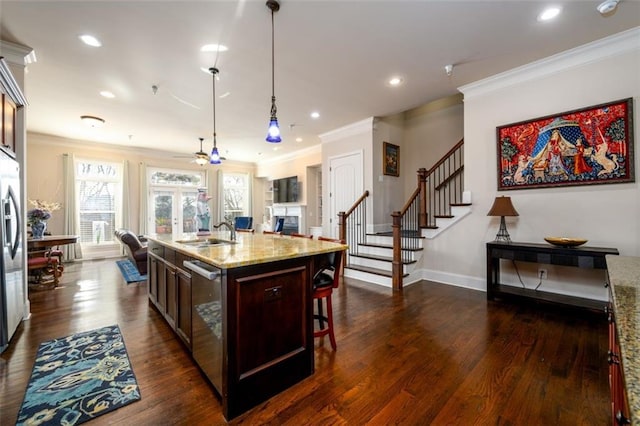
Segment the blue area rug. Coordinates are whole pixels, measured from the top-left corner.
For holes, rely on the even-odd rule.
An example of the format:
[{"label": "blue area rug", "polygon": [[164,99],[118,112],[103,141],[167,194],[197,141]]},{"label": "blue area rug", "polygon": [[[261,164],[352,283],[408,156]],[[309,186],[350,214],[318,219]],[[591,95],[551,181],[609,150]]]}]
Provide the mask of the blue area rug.
[{"label": "blue area rug", "polygon": [[18,415],[17,425],[43,424],[52,425],[73,425],[85,422],[135,401],[141,398],[139,390],[118,325],[110,326],[45,342],[40,345],[22,406]]},{"label": "blue area rug", "polygon": [[136,266],[128,259],[115,261],[125,280],[127,283],[138,282],[147,280],[147,275],[140,275],[140,274]]}]

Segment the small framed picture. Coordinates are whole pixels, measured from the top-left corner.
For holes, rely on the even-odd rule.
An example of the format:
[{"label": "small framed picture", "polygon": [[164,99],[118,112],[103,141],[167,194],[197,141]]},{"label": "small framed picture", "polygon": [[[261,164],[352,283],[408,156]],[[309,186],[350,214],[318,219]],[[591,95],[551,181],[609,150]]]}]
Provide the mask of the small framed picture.
[{"label": "small framed picture", "polygon": [[399,146],[387,142],[383,142],[383,174],[393,176],[399,176]]}]

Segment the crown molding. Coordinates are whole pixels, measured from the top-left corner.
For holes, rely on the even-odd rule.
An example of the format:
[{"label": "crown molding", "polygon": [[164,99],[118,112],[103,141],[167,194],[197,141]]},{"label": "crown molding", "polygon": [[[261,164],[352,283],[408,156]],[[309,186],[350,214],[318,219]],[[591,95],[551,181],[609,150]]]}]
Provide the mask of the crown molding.
[{"label": "crown molding", "polygon": [[464,94],[464,99],[468,100],[504,88],[561,72],[580,66],[636,50],[640,50],[640,26],[631,29],[542,59],[487,78],[482,80],[459,87],[458,90]]},{"label": "crown molding", "polygon": [[370,117],[365,119],[319,135],[319,137],[323,144],[342,140],[347,137],[365,133],[372,133],[375,121],[375,117]]},{"label": "crown molding", "polygon": [[302,149],[276,157],[269,159],[260,161],[254,163],[260,166],[273,164],[274,163],[280,163],[284,161],[289,161],[301,157],[312,154],[321,153],[321,147],[320,143],[315,145]]},{"label": "crown molding", "polygon": [[0,40],[0,57],[4,57],[6,61],[10,63],[19,65],[24,66],[29,63],[36,62],[34,50],[30,47],[21,45],[14,43],[6,41]]}]

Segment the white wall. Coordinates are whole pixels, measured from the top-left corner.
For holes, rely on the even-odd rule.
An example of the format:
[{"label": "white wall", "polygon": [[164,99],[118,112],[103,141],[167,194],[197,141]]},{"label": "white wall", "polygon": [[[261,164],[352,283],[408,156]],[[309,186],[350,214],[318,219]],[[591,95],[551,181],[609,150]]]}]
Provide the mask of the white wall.
[{"label": "white wall", "polygon": [[[441,281],[482,289],[486,288],[485,242],[494,240],[500,219],[485,216],[497,195],[509,195],[520,217],[507,218],[507,226],[513,241],[544,243],[544,236],[570,236],[587,238],[590,246],[618,248],[621,255],[640,256],[640,192],[638,183],[576,186],[496,192],[497,156],[496,127],[502,125],[631,97],[636,105],[633,122],[637,124],[639,116],[637,105],[640,92],[640,33],[637,29],[517,69],[462,88],[464,94],[465,186],[472,194],[472,213],[437,239],[428,242],[421,267],[426,270],[425,277],[439,277]],[[546,266],[549,278],[541,289],[606,300],[606,291],[603,287],[604,272]],[[536,285],[537,265],[520,263],[519,268],[527,287]],[[505,283],[520,285],[512,270],[501,277]],[[635,167],[637,177],[639,160],[636,154]]]},{"label": "white wall", "polygon": [[[391,213],[401,209],[405,203],[409,194],[415,189],[415,185],[407,195],[404,186],[404,177],[413,174],[412,170],[405,165],[409,158],[404,149],[405,145],[404,138],[404,113],[376,119],[374,126],[372,153],[373,158],[372,171],[373,178],[370,189],[371,193],[371,203],[373,215],[373,221],[376,231],[390,231],[392,222]],[[383,159],[384,141],[399,146],[399,159],[398,163],[399,173],[398,177],[383,174]]]},{"label": "white wall", "polygon": [[403,179],[405,187],[405,201],[417,186],[417,169],[422,168],[429,169],[439,160],[458,142],[463,138],[464,130],[464,111],[462,95],[458,94],[450,97],[438,100],[405,112],[403,154],[403,169],[407,168]]},{"label": "white wall", "polygon": [[[371,117],[348,126],[327,133],[320,136],[322,143],[322,172],[323,204],[323,235],[332,235],[330,225],[330,219],[335,225],[338,217],[330,217],[329,180],[330,171],[329,170],[330,159],[336,157],[349,153],[363,151],[363,186],[364,190],[372,188],[373,172],[371,165],[373,161],[373,127],[374,119]],[[367,222],[372,223],[372,209],[367,209]]]},{"label": "white wall", "polygon": [[27,199],[39,199],[51,202],[57,202],[62,205],[62,209],[53,213],[48,223],[48,230],[55,234],[63,234],[64,202],[63,173],[63,154],[67,153],[84,158],[93,159],[104,159],[112,161],[129,161],[129,204],[130,208],[129,225],[134,232],[139,232],[139,217],[140,205],[148,200],[146,194],[140,194],[140,167],[142,162],[148,167],[162,167],[189,170],[202,170],[203,167],[208,169],[208,194],[212,196],[210,203],[212,212],[216,212],[218,179],[216,171],[220,169],[231,172],[239,172],[254,173],[254,164],[226,161],[220,166],[199,166],[183,158],[178,159],[172,158],[173,154],[141,149],[76,140],[36,133],[27,133]]}]

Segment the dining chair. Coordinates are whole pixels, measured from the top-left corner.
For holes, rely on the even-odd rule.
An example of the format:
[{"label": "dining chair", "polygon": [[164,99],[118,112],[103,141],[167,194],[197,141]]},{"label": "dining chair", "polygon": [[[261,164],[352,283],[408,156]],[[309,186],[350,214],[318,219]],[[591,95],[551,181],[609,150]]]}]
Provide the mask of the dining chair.
[{"label": "dining chair", "polygon": [[274,229],[275,232],[281,232],[283,231],[284,223],[284,218],[278,218],[275,226]]},{"label": "dining chair", "polygon": [[291,233],[290,236],[292,237],[305,238],[312,239],[313,237],[313,235],[309,235],[298,233]]},{"label": "dining chair", "polygon": [[236,229],[237,232],[242,233],[254,233],[255,231],[255,229],[243,229],[239,228],[241,229]]},{"label": "dining chair", "polygon": [[234,226],[236,230],[245,229],[251,229],[252,227],[253,217],[247,216],[239,216],[234,218]]},{"label": "dining chair", "polygon": [[[312,280],[313,288],[313,299],[317,301],[317,314],[314,314],[314,319],[318,320],[319,329],[314,331],[314,337],[319,337],[329,335],[332,348],[335,352],[337,348],[335,337],[332,310],[332,297],[333,289],[337,289],[339,285],[341,267],[344,255],[344,250],[327,253],[320,257],[320,261],[316,263],[317,269]],[[324,237],[318,237],[318,240],[344,244],[343,240]],[[323,305],[327,306],[325,315]]]}]

